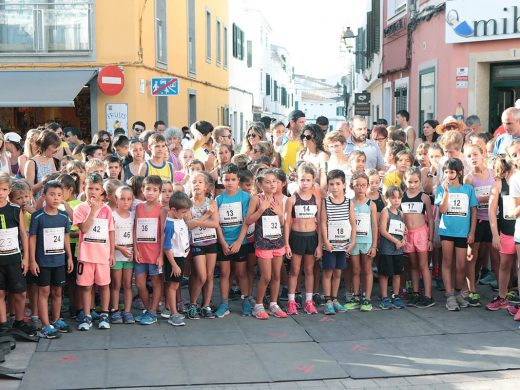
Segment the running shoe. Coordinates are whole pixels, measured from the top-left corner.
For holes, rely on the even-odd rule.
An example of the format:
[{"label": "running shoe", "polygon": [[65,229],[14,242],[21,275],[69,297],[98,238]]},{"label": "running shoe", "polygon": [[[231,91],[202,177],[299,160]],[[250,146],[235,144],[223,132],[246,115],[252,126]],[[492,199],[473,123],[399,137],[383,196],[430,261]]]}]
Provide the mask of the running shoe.
[{"label": "running shoe", "polygon": [[103,313],[100,315],[100,319],[98,325],[98,329],[110,329],[110,319],[108,314],[107,313]]},{"label": "running shoe", "polygon": [[347,309],[336,300],[335,299],[332,303],[335,311],[337,313],[342,313],[347,312]]},{"label": "running shoe", "polygon": [[163,318],[168,319],[171,317],[171,312],[170,310],[165,308],[162,312],[161,310],[160,316]]},{"label": "running shoe", "polygon": [[508,306],[507,310],[510,315],[515,316],[519,310],[519,305],[517,304],[515,305]]},{"label": "running shoe", "polygon": [[92,326],[92,318],[89,316],[83,316],[81,323],[78,325],[77,329],[80,331],[89,331]]},{"label": "running shoe", "polygon": [[512,291],[507,292],[506,297],[507,298],[509,302],[514,303],[518,303],[520,302],[520,298],[517,292],[512,290]]},{"label": "running shoe", "polygon": [[393,309],[394,307],[390,299],[391,298],[386,297],[382,299],[380,305],[379,305],[381,309],[386,310]]},{"label": "running shoe", "polygon": [[458,304],[460,308],[466,308],[470,305],[468,301],[463,298],[461,294],[457,294],[459,295],[456,295],[456,299],[457,303]]},{"label": "running shoe", "polygon": [[200,315],[199,315],[197,306],[195,304],[191,304],[187,312],[187,317],[192,320],[196,320],[200,319]]},{"label": "running shoe", "polygon": [[242,300],[242,316],[250,316],[254,315],[253,305],[250,300],[247,297]]},{"label": "running shoe", "polygon": [[336,313],[335,309],[334,311],[334,306],[332,302],[333,301],[330,301],[326,303],[324,309],[324,314],[327,315],[335,315]]},{"label": "running shoe", "polygon": [[233,301],[238,300],[241,296],[241,290],[237,287],[231,287],[229,294],[229,299]]},{"label": "running shoe", "polygon": [[228,304],[222,303],[221,303],[217,310],[216,309],[215,316],[218,318],[222,318],[230,314],[230,309]]},{"label": "running shoe", "polygon": [[280,301],[288,301],[288,290],[287,286],[283,286],[281,290],[280,297]]},{"label": "running shoe", "polygon": [[489,285],[494,281],[496,281],[496,276],[491,271],[487,273],[486,273],[484,277],[480,278],[479,283],[479,284],[484,285]]},{"label": "running shoe", "polygon": [[363,300],[360,307],[360,311],[366,312],[370,312],[373,309],[371,301],[367,299],[363,299]]},{"label": "running shoe", "polygon": [[354,294],[351,292],[345,292],[345,299],[347,303],[352,301],[354,297]]},{"label": "running shoe", "polygon": [[101,316],[96,310],[91,310],[90,314],[92,318],[93,321],[99,320]]},{"label": "running shoe", "polygon": [[278,304],[274,304],[270,306],[270,309],[269,309],[273,316],[277,318],[287,318],[287,313],[286,313],[282,310]]},{"label": "running shoe", "polygon": [[417,302],[416,307],[419,308],[426,308],[431,307],[435,305],[435,302],[433,298],[431,297],[421,296],[420,300]]},{"label": "running shoe", "polygon": [[55,330],[61,333],[68,333],[72,331],[71,326],[67,323],[61,318],[57,320],[52,324]]},{"label": "running shoe", "polygon": [[460,309],[460,307],[455,296],[456,295],[450,295],[447,297],[446,306],[447,310],[452,311],[459,311]]},{"label": "running shoe", "polygon": [[514,320],[516,321],[520,321],[520,311],[517,311],[515,315],[514,316]]},{"label": "running shoe", "polygon": [[114,311],[111,315],[111,323],[116,324],[122,324],[123,322],[123,317],[121,312],[119,311]]},{"label": "running shoe", "polygon": [[201,314],[203,318],[210,319],[214,319],[215,317],[215,315],[212,310],[210,306],[206,306],[201,309]]},{"label": "running shoe", "polygon": [[42,323],[40,319],[36,316],[31,316],[28,322],[28,325],[32,328],[36,330],[41,329],[42,327]]},{"label": "running shoe", "polygon": [[304,309],[307,314],[318,314],[318,312],[314,304],[314,300],[310,300],[305,302],[305,307]]},{"label": "running shoe", "polygon": [[312,298],[314,302],[315,306],[319,306],[324,304],[324,301],[319,293],[315,293]]},{"label": "running shoe", "polygon": [[142,318],[143,318],[147,311],[148,310],[143,310],[142,312],[135,317],[135,322],[141,322]]},{"label": "running shoe", "polygon": [[497,295],[491,302],[486,305],[486,309],[492,311],[497,311],[501,309],[507,309],[509,305],[509,300],[506,298],[501,298]]},{"label": "running shoe", "polygon": [[267,320],[269,319],[269,315],[268,314],[263,306],[264,305],[255,305],[254,309],[252,310],[252,314],[256,319],[263,320]]},{"label": "running shoe", "polygon": [[361,305],[360,297],[358,296],[353,296],[352,299],[345,304],[344,307],[349,310],[359,309]]},{"label": "running shoe", "polygon": [[166,309],[164,302],[160,301],[157,308],[157,313],[159,314]]},{"label": "running shoe", "polygon": [[295,296],[295,301],[297,304],[299,309],[300,308],[303,306],[303,298],[301,293],[296,293]]},{"label": "running shoe", "polygon": [[495,280],[496,281],[492,281],[489,285],[494,292],[498,292],[499,290],[498,286],[498,282]]},{"label": "running shoe", "polygon": [[172,314],[168,320],[168,323],[173,326],[183,326],[185,325],[184,318],[182,315],[178,314]]},{"label": "running shoe", "polygon": [[60,337],[60,335],[56,329],[51,325],[48,325],[44,327],[38,332],[38,336],[42,338],[51,339],[55,339]]},{"label": "running shoe", "polygon": [[437,290],[440,291],[445,291],[445,286],[443,281],[442,278],[438,278],[437,281],[436,286],[437,284]]},{"label": "running shoe", "polygon": [[157,316],[156,314],[151,312],[152,311],[146,311],[142,318],[141,319],[140,324],[143,325],[149,325],[153,324],[157,322]]},{"label": "running shoe", "polygon": [[474,307],[480,307],[481,305],[480,299],[480,295],[477,293],[470,293],[468,298],[469,306]]},{"label": "running shoe", "polygon": [[140,310],[144,310],[146,309],[144,304],[140,297],[137,296],[134,300],[132,305],[134,309]]},{"label": "running shoe", "polygon": [[396,296],[393,296],[392,301],[393,306],[397,309],[404,309],[405,307],[405,306],[401,299],[398,295],[394,295]]},{"label": "running shoe", "polygon": [[420,298],[420,294],[415,292],[410,295],[408,300],[406,304],[407,307],[417,307],[417,303],[419,302]]},{"label": "running shoe", "polygon": [[290,300],[289,302],[288,300],[287,313],[289,315],[298,315],[298,310],[296,302],[292,300]]},{"label": "running shoe", "polygon": [[19,321],[15,320],[13,323],[12,328],[19,330],[26,334],[30,336],[34,336],[37,335],[37,330],[24,323],[25,322],[21,320]]},{"label": "running shoe", "polygon": [[125,324],[134,324],[135,322],[135,320],[133,314],[130,312],[124,312],[123,315],[123,320]]}]

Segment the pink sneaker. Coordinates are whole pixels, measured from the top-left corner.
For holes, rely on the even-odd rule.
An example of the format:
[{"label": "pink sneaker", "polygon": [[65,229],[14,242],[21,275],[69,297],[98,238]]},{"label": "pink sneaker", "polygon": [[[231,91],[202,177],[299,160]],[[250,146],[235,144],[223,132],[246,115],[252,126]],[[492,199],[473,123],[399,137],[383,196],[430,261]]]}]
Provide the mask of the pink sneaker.
[{"label": "pink sneaker", "polygon": [[267,320],[269,319],[269,315],[268,314],[263,307],[259,307],[261,308],[256,309],[258,308],[253,309],[253,316],[257,319],[263,320]]},{"label": "pink sneaker", "polygon": [[286,313],[276,304],[277,305],[272,305],[270,308],[270,310],[274,317],[279,318],[287,318],[287,313]]},{"label": "pink sneaker", "polygon": [[297,305],[295,301],[293,300],[292,300],[288,302],[287,310],[287,314],[292,315],[298,315]]},{"label": "pink sneaker", "polygon": [[496,311],[502,309],[507,309],[509,305],[509,302],[507,298],[503,298],[495,297],[491,302],[486,305],[486,309],[492,311]]},{"label": "pink sneaker", "polygon": [[514,317],[515,322],[516,321],[520,321],[520,310],[518,310]]},{"label": "pink sneaker", "polygon": [[507,309],[508,313],[513,316],[514,316],[518,313],[519,309],[518,305],[513,305],[515,306],[509,306]]},{"label": "pink sneaker", "polygon": [[318,313],[317,309],[316,309],[313,301],[311,300],[305,302],[305,309],[304,309],[307,314],[318,314]]}]

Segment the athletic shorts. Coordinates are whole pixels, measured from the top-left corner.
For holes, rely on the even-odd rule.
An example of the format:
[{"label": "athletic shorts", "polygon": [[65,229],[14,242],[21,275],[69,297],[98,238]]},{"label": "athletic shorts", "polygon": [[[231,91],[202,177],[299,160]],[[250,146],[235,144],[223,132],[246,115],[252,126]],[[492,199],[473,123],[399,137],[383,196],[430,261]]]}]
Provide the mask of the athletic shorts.
[{"label": "athletic shorts", "polygon": [[76,281],[78,286],[91,286],[95,285],[102,286],[109,285],[111,281],[110,274],[110,267],[109,263],[92,263],[88,262],[78,261],[77,273],[77,277]]},{"label": "athletic shorts", "polygon": [[354,255],[354,256],[362,254],[366,254],[370,251],[371,245],[372,247],[371,243],[356,243],[352,250],[350,254],[351,256]]},{"label": "athletic shorts", "polygon": [[110,269],[115,270],[120,270],[129,269],[133,269],[134,265],[134,262],[130,261],[116,261],[116,264]]},{"label": "athletic shorts", "polygon": [[489,220],[477,220],[475,235],[475,242],[492,242],[492,232],[491,232]]},{"label": "athletic shorts", "polygon": [[400,275],[404,270],[404,265],[403,267],[404,259],[404,255],[389,255],[379,254],[379,260],[378,273],[381,275],[390,277],[396,275]]},{"label": "athletic shorts", "polygon": [[346,251],[336,251],[330,252],[323,249],[322,266],[322,270],[346,269],[347,265],[346,258]]},{"label": "athletic shorts", "polygon": [[443,236],[441,235],[440,237],[441,241],[450,241],[454,243],[455,248],[467,248],[468,244],[467,241],[467,237],[459,237]]},{"label": "athletic shorts", "polygon": [[255,253],[255,251],[254,242],[249,242],[245,244],[246,250],[247,255]]},{"label": "athletic shorts", "polygon": [[221,246],[219,244],[218,249],[218,255],[217,257],[218,261],[225,261],[242,262],[246,261],[247,255],[247,249],[246,245],[242,245],[237,253],[226,255],[224,253]]},{"label": "athletic shorts", "polygon": [[407,229],[405,236],[406,243],[404,247],[404,253],[416,253],[427,252],[428,248],[429,232],[428,225],[424,225],[414,229]]},{"label": "athletic shorts", "polygon": [[516,249],[515,245],[514,236],[507,235],[502,233],[500,233],[500,248],[499,253],[509,255],[515,255],[516,253]]},{"label": "athletic shorts", "polygon": [[217,243],[213,243],[205,246],[191,246],[192,255],[193,257],[200,256],[208,254],[213,254],[218,253],[218,245]]},{"label": "athletic shorts", "polygon": [[178,276],[172,276],[172,267],[170,262],[165,256],[163,268],[164,278],[165,282],[176,282],[178,283],[182,281],[183,277],[183,272],[185,264],[185,258],[183,257],[174,257],[174,259],[177,264],[181,270],[181,274]]},{"label": "athletic shorts", "polygon": [[255,249],[255,256],[258,258],[267,259],[271,259],[274,257],[281,257],[285,255],[285,247],[281,247],[283,248],[267,250],[259,249]]},{"label": "athletic shorts", "polygon": [[301,255],[314,255],[315,252],[318,245],[318,235],[316,231],[308,232],[304,232],[290,231],[289,242],[292,254]]},{"label": "athletic shorts", "polygon": [[149,276],[156,276],[162,273],[161,268],[160,270],[156,264],[151,264],[135,263],[134,268],[135,277],[143,273],[145,273]]},{"label": "athletic shorts", "polygon": [[37,285],[41,287],[50,286],[55,286],[60,287],[66,284],[66,269],[65,265],[57,267],[39,267],[40,272],[37,278]]},{"label": "athletic shorts", "polygon": [[0,290],[5,291],[9,293],[22,293],[26,291],[26,281],[22,274],[21,263],[17,261],[16,263],[4,265],[0,265]]},{"label": "athletic shorts", "polygon": [[28,270],[25,277],[27,286],[28,285],[37,285],[38,280],[38,277],[34,275],[29,271]]}]

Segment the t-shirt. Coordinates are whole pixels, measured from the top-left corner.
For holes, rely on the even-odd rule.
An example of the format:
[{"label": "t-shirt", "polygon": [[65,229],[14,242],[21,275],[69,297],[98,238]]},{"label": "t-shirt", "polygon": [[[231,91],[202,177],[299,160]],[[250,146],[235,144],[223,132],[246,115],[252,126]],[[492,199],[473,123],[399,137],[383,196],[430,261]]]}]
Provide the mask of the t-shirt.
[{"label": "t-shirt", "polygon": [[150,210],[146,210],[146,203],[141,203],[136,206],[135,244],[140,256],[140,262],[146,264],[156,264],[161,252],[161,235],[162,233],[160,216],[162,207],[160,203]]},{"label": "t-shirt", "polygon": [[[509,193],[512,198],[519,198],[520,196],[520,173],[515,173],[515,174],[511,176],[509,183],[510,187],[510,191]],[[520,218],[518,218],[517,220],[516,218],[515,228],[515,232],[514,237],[515,243],[519,243],[520,245]]]},{"label": "t-shirt", "polygon": [[[114,225],[111,208],[104,203],[93,219],[92,225],[87,233],[83,233],[80,228],[78,247],[78,260],[84,262],[104,264],[109,264],[110,248],[109,232],[114,230]],[[91,209],[88,203],[84,202],[74,210],[73,219],[73,224],[77,226],[85,222]]]},{"label": "t-shirt", "polygon": [[[236,195],[231,196],[224,192],[216,197],[216,201],[218,208],[220,225],[226,243],[230,245],[234,243],[239,237],[241,229],[246,217],[251,195],[239,189]],[[243,244],[247,242],[245,236]]]},{"label": "t-shirt", "polygon": [[360,150],[364,152],[366,157],[365,170],[374,169],[380,169],[386,167],[385,161],[381,151],[379,147],[376,143],[372,141],[367,139],[363,145],[359,146],[354,144],[351,137],[349,137],[345,145],[344,152],[347,156],[354,150]]},{"label": "t-shirt", "polygon": [[395,170],[384,176],[383,184],[383,188],[385,189],[391,186],[400,186],[402,181],[401,182],[401,178],[398,176],[398,172],[399,171]]},{"label": "t-shirt", "polygon": [[20,218],[20,208],[18,205],[7,203],[4,207],[0,207],[0,265],[6,265],[15,264],[21,262],[21,248],[19,232]]},{"label": "t-shirt", "polygon": [[189,237],[188,228],[184,220],[180,219],[174,219],[167,217],[166,219],[164,231],[164,250],[173,250],[174,257],[187,257],[190,250],[190,242]]},{"label": "t-shirt", "polygon": [[283,145],[281,149],[280,154],[282,161],[282,167],[283,171],[287,174],[291,174],[290,166],[294,170],[296,163],[298,153],[301,148],[302,144],[299,140],[290,140]]},{"label": "t-shirt", "polygon": [[500,154],[505,154],[507,149],[511,143],[515,140],[519,140],[520,138],[514,138],[511,134],[507,133],[503,133],[505,134],[502,134],[497,138],[495,142],[495,146],[493,152],[493,156],[496,156]]},{"label": "t-shirt", "polygon": [[161,166],[156,166],[150,161],[145,161],[146,171],[145,176],[155,175],[160,176],[162,180],[167,181],[173,181],[175,171],[171,162],[165,160]]},{"label": "t-shirt", "polygon": [[56,215],[47,214],[43,208],[32,214],[29,235],[36,236],[36,248],[35,259],[39,266],[44,267],[58,267],[66,264],[65,239],[65,234],[70,233],[70,220],[66,211],[58,210]]},{"label": "t-shirt", "polygon": [[[134,226],[135,216],[132,211],[127,218],[124,218],[119,215],[117,211],[113,211],[112,213],[114,221],[115,233],[115,245],[127,247],[133,254],[133,248]],[[133,261],[133,259],[125,257],[119,250],[115,249],[115,260],[124,262]]]},{"label": "t-shirt", "polygon": [[[458,187],[449,186],[449,205],[446,213],[441,214],[439,229],[440,236],[459,237],[468,237],[471,223],[471,207],[476,207],[478,204],[474,189],[470,184],[463,184]],[[442,186],[438,186],[435,201],[435,205],[440,206],[444,194],[444,190]]]}]

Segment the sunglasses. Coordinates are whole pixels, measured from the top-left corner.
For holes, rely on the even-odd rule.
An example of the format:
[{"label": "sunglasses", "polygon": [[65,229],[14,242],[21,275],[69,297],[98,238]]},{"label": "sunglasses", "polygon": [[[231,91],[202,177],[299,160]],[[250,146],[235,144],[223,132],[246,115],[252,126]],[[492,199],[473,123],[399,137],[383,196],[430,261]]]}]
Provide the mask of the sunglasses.
[{"label": "sunglasses", "polygon": [[447,130],[453,130],[458,129],[458,126],[456,125],[448,125],[444,128]]},{"label": "sunglasses", "polygon": [[263,153],[264,152],[263,149],[255,148],[253,151],[256,153]]},{"label": "sunglasses", "polygon": [[133,129],[134,133],[136,133],[134,132],[140,133],[145,130],[142,128],[135,128]]},{"label": "sunglasses", "polygon": [[379,137],[381,138],[377,138],[374,140],[379,141],[383,141],[387,139],[386,137]]},{"label": "sunglasses", "polygon": [[312,135],[307,135],[309,134],[305,135],[303,134],[300,136],[301,140],[307,139],[305,140],[311,140],[315,137]]},{"label": "sunglasses", "polygon": [[103,138],[98,140],[100,141],[98,142],[104,142],[109,143],[110,141],[110,139],[108,138]]},{"label": "sunglasses", "polygon": [[247,138],[255,138],[259,136],[255,133],[251,133],[247,135]]}]

